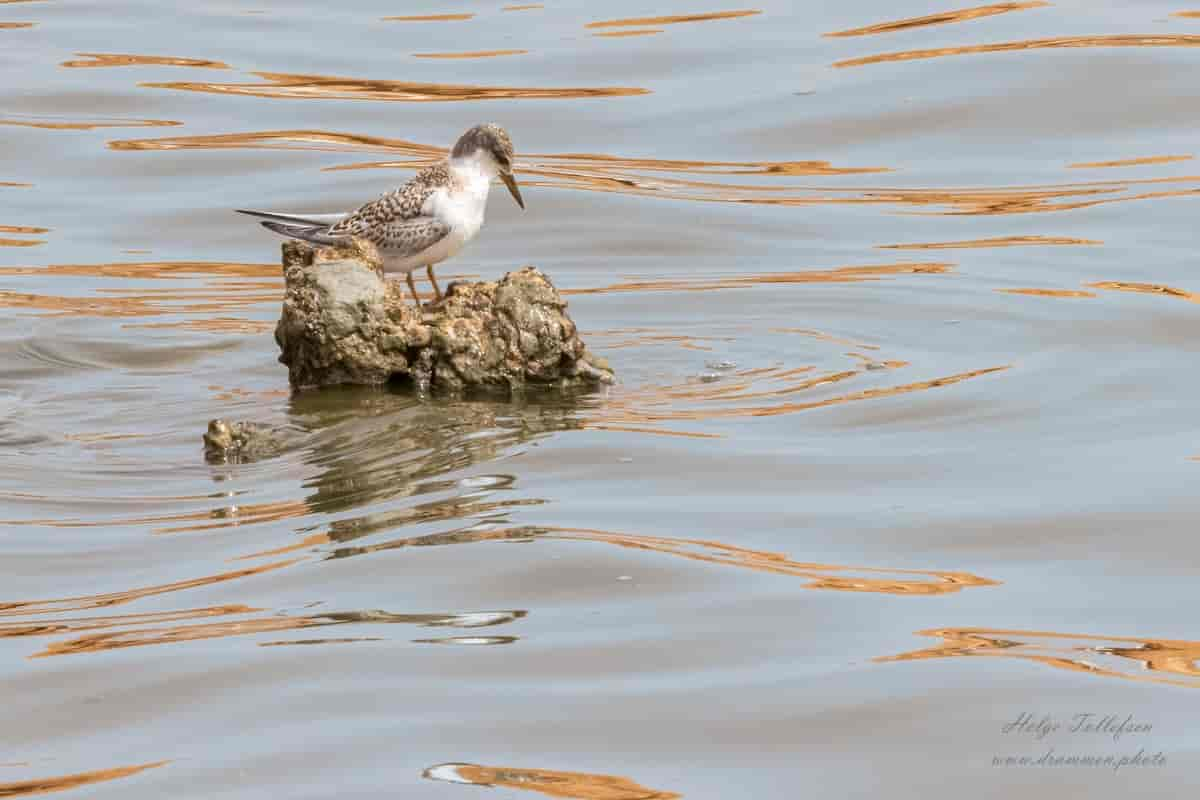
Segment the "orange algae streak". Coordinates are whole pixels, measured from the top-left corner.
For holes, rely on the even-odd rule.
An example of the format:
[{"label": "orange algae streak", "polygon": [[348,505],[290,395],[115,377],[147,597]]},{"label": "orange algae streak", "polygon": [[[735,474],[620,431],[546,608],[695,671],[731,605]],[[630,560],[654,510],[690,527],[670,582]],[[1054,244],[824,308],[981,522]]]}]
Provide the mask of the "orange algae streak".
[{"label": "orange algae streak", "polygon": [[1046,49],[1067,49],[1097,47],[1200,47],[1200,35],[1111,35],[1104,36],[1061,37],[965,46],[895,52],[835,62],[832,66],[836,68],[859,66],[881,63],[928,59],[946,56]]},{"label": "orange algae streak", "polygon": [[586,28],[622,27],[647,27],[657,25],[675,24],[745,17],[761,14],[762,10],[735,10],[728,11],[642,18],[631,18],[592,22],[585,25]]},{"label": "orange algae streak", "polygon": [[944,12],[913,18],[909,18],[852,29],[823,34],[827,37],[850,37],[888,33],[912,28],[961,22],[973,19],[1029,9],[1049,6],[1050,3],[1037,0],[1033,2],[1009,2]]},{"label": "orange algae streak", "polygon": [[32,22],[0,22],[0,30],[7,29],[20,29],[31,28],[36,24]]},{"label": "orange algae streak", "polygon": [[264,82],[226,84],[202,82],[171,82],[138,84],[145,87],[220,94],[289,99],[355,99],[412,102],[440,102],[495,99],[550,99],[648,95],[650,90],[633,87],[571,87],[565,88],[499,87],[376,80],[297,74],[254,72]]},{"label": "orange algae streak", "polygon": [[78,52],[74,54],[83,60],[72,60],[61,62],[60,66],[70,68],[115,67],[128,66],[173,66],[218,69],[230,69],[228,65],[222,62],[203,59],[145,55]]},{"label": "orange algae streak", "polygon": [[1179,162],[1193,160],[1193,155],[1167,155],[1159,156],[1107,161],[1074,163],[1067,166],[1070,168],[1107,168],[1148,165]]},{"label": "orange algae streak", "polygon": [[501,9],[506,12],[538,9],[544,8],[544,4],[526,4],[524,5],[515,5],[505,6]]},{"label": "orange algae streak", "polygon": [[0,783],[0,798],[22,797],[53,793],[123,778],[170,763],[166,760],[132,766],[120,767],[33,780],[7,783]]}]

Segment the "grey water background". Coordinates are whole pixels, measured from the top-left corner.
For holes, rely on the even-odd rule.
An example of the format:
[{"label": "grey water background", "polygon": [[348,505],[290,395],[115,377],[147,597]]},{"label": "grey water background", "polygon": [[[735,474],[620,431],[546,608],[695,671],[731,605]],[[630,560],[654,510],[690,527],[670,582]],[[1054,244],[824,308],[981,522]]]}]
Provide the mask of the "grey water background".
[{"label": "grey water background", "polygon": [[[1195,413],[1200,287],[1195,251],[1200,13],[1159,1],[1016,3],[853,35],[825,36],[950,10],[928,2],[765,3],[728,9],[673,3],[566,4],[233,2],[0,2],[0,621],[0,795],[63,791],[86,797],[464,797],[490,784],[496,797],[940,797],[1177,796],[1197,787],[1195,588],[1200,435]],[[229,209],[343,210],[383,192],[478,121],[497,121],[513,133],[528,212],[495,193],[482,234],[439,275],[494,279],[522,263],[539,265],[566,294],[587,342],[614,365],[622,384],[589,397],[425,401],[382,389],[291,395],[270,334],[279,309],[278,241]],[[250,464],[206,464],[199,437],[214,416],[283,426],[291,444],[280,456]],[[1038,757],[1164,755],[1149,767],[994,766],[994,757]],[[1140,732],[1068,730],[1078,713],[1135,720]],[[1012,724],[1026,714],[1064,726],[1043,737]]]}]

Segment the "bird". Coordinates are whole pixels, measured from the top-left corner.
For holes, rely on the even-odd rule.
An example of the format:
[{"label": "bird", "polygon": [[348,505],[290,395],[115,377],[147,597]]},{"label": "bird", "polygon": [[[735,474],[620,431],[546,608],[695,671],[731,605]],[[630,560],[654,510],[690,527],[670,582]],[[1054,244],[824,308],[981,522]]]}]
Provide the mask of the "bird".
[{"label": "bird", "polygon": [[443,296],[434,276],[433,266],[457,254],[481,229],[491,181],[500,177],[522,211],[526,207],[513,173],[514,150],[510,136],[500,125],[488,123],[471,127],[459,137],[446,158],[417,172],[408,182],[349,213],[317,215],[279,213],[240,209],[235,211],[258,218],[263,227],[283,236],[320,245],[348,244],[356,240],[369,242],[378,252],[385,273],[404,273],[417,308],[421,307],[411,273],[424,266],[438,302]]}]

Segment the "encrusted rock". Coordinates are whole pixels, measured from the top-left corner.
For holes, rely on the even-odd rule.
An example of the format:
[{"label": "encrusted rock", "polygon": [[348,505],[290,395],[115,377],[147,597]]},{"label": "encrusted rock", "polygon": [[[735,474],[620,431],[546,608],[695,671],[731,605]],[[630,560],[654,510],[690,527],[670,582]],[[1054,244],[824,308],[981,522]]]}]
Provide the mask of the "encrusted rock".
[{"label": "encrusted rock", "polygon": [[286,290],[282,313],[275,335],[293,387],[303,388],[341,384],[381,384],[393,379],[410,379],[419,385],[456,392],[473,389],[517,390],[528,384],[567,386],[613,383],[613,373],[606,363],[588,353],[565,309],[567,304],[544,274],[532,267],[524,267],[495,282],[451,283],[442,302],[423,312],[415,308],[404,283],[385,279],[374,254],[356,250],[318,250],[292,240],[282,246]]}]

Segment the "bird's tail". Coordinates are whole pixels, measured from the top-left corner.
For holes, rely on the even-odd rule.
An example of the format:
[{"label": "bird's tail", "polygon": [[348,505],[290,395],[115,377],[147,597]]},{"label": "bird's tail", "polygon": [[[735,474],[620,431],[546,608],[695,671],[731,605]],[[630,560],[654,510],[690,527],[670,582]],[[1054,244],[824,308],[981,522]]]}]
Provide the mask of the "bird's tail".
[{"label": "bird's tail", "polygon": [[286,237],[298,239],[321,245],[330,245],[343,241],[343,237],[330,236],[328,232],[332,225],[344,217],[344,214],[322,215],[307,215],[303,216],[237,209],[237,212],[256,217],[265,228]]}]

